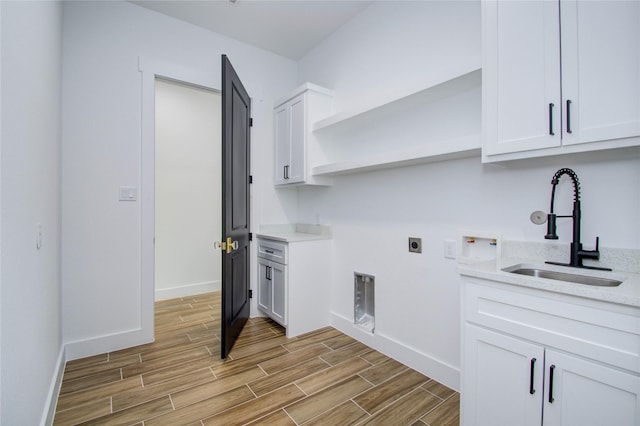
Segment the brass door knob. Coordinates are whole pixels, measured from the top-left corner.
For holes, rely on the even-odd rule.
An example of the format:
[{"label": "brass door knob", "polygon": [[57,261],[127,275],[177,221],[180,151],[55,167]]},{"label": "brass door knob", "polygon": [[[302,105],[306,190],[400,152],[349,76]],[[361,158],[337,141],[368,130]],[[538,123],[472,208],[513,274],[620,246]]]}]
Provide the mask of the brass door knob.
[{"label": "brass door knob", "polygon": [[238,248],[238,243],[237,241],[233,241],[231,237],[227,237],[226,241],[221,242],[217,240],[214,244],[216,249],[220,249],[224,251],[228,254],[232,252],[233,250],[237,250]]}]

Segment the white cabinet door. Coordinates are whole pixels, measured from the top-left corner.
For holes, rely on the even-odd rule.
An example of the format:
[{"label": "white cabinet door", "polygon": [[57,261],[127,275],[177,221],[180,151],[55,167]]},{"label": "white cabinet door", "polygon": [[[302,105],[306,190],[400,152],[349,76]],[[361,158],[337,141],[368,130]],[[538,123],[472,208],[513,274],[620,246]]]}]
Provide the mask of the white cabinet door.
[{"label": "white cabinet door", "polygon": [[544,349],[540,346],[465,323],[463,363],[464,372],[462,385],[461,424],[474,425],[540,425],[542,420]]},{"label": "white cabinet door", "polygon": [[595,363],[547,349],[545,354],[547,382],[545,386],[544,425],[578,425],[582,426],[611,425],[640,425],[640,377]]},{"label": "white cabinet door", "polygon": [[483,74],[484,154],[489,155],[560,146],[561,141],[560,52],[558,3],[549,1],[489,1],[482,2],[483,36]]},{"label": "white cabinet door", "polygon": [[305,112],[306,104],[306,94],[303,93],[275,109],[275,115],[276,171],[275,184],[287,184],[304,182],[306,170],[306,116]]},{"label": "white cabinet door", "polygon": [[280,101],[275,108],[275,142],[276,146],[275,185],[331,185],[330,179],[313,176],[310,168],[319,161],[323,161],[324,156],[311,129],[312,124],[316,121],[326,117],[331,111],[331,105],[332,91],[307,83],[296,89],[286,100]]},{"label": "white cabinet door", "polygon": [[287,183],[296,183],[305,181],[306,171],[306,127],[305,104],[305,96],[304,94],[290,102],[289,106],[290,120],[290,131],[291,137],[290,150],[291,154],[290,166],[287,175]]},{"label": "white cabinet door", "polygon": [[275,184],[283,184],[287,183],[286,177],[288,173],[288,168],[290,168],[291,156],[290,148],[291,144],[291,137],[290,124],[291,120],[289,104],[285,104],[276,109],[275,114]]},{"label": "white cabinet door", "polygon": [[286,289],[287,281],[286,266],[278,263],[272,263],[270,275],[271,279],[272,292],[271,317],[285,327],[287,325],[286,316],[286,299],[287,293]]},{"label": "white cabinet door", "polygon": [[[561,147],[573,147],[570,152],[638,145],[640,134],[640,1],[582,1],[570,0],[548,1],[504,1],[486,0],[482,2],[483,50],[483,155],[487,157],[529,151],[517,158],[563,152]],[[541,154],[531,150],[547,149]],[[577,145],[596,142],[600,145]]]},{"label": "white cabinet door", "polygon": [[561,0],[562,88],[564,116],[563,145],[640,136],[640,1],[587,1]]},{"label": "white cabinet door", "polygon": [[264,312],[268,314],[271,312],[272,306],[272,281],[270,278],[270,266],[271,262],[262,258],[258,258],[258,307]]},{"label": "white cabinet door", "polygon": [[262,258],[258,258],[258,307],[271,318],[282,325],[286,327],[286,304],[287,266],[279,263],[270,261]]}]

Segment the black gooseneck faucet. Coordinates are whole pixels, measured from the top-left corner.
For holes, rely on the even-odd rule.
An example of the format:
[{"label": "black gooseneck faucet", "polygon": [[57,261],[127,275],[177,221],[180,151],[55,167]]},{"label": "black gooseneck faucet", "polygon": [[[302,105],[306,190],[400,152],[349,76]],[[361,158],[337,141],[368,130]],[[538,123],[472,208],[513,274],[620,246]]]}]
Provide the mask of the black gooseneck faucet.
[{"label": "black gooseneck faucet", "polygon": [[[547,233],[544,239],[558,239],[556,232],[556,218],[572,218],[573,222],[573,240],[570,246],[570,263],[566,263],[552,262],[548,261],[545,263],[558,265],[601,270],[611,270],[610,268],[606,268],[583,265],[583,258],[594,259],[599,259],[599,237],[596,237],[596,245],[595,250],[583,250],[580,235],[581,230],[580,226],[581,218],[580,185],[578,177],[574,171],[568,168],[562,168],[556,172],[551,181],[552,187],[550,212],[547,216]],[[556,186],[563,175],[568,175],[571,179],[573,184],[574,194],[573,210],[572,215],[558,215],[554,214],[554,199]]]}]

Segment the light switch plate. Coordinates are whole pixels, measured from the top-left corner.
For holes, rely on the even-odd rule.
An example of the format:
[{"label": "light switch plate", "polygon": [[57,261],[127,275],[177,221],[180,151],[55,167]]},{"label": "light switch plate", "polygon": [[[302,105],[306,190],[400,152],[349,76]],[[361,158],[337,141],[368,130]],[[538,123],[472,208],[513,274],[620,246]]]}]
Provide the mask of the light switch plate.
[{"label": "light switch plate", "polygon": [[136,201],[137,199],[137,187],[122,186],[120,187],[119,188],[119,201]]},{"label": "light switch plate", "polygon": [[445,240],[444,243],[444,258],[451,259],[456,259],[456,244],[455,240]]}]

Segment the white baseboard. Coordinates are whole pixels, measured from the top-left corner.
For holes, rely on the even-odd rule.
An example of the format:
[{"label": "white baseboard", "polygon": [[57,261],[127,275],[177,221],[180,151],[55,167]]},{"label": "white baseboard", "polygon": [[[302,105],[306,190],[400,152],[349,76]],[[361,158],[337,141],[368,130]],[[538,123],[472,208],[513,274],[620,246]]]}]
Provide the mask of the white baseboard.
[{"label": "white baseboard", "polygon": [[118,350],[147,343],[153,342],[153,329],[149,332],[141,329],[137,329],[114,334],[106,335],[81,341],[71,342],[62,345],[46,400],[47,401],[42,413],[40,426],[48,426],[53,424],[55,412],[63,378],[66,362],[77,359]]},{"label": "white baseboard", "polygon": [[174,287],[155,290],[155,301],[165,300],[182,297],[186,297],[221,290],[221,281],[209,281],[211,282],[196,283],[183,285]]},{"label": "white baseboard", "polygon": [[[127,330],[117,333],[95,337],[90,339],[66,343],[66,360],[73,360],[104,353],[116,351],[122,349],[144,344],[149,343],[154,341],[154,328],[152,323],[147,329],[140,328],[131,330]],[[163,300],[180,297],[185,297],[220,290],[220,281],[201,283],[167,289],[156,290],[155,293],[156,300]]]},{"label": "white baseboard", "polygon": [[379,333],[377,329],[374,334],[354,324],[352,320],[335,313],[331,311],[331,325],[342,332],[392,358],[425,375],[441,383],[454,390],[459,391],[460,387],[460,370],[457,368],[421,352],[416,349],[394,339]]},{"label": "white baseboard", "polygon": [[46,404],[43,411],[40,423],[41,426],[49,426],[53,424],[56,408],[65,368],[66,361],[65,350],[65,346],[62,345],[56,364],[56,365],[50,386],[47,395]]},{"label": "white baseboard", "polygon": [[65,345],[66,360],[68,361],[119,350],[152,342],[154,341],[154,330],[152,326],[150,331],[141,329],[130,330],[80,341],[70,342]]}]

